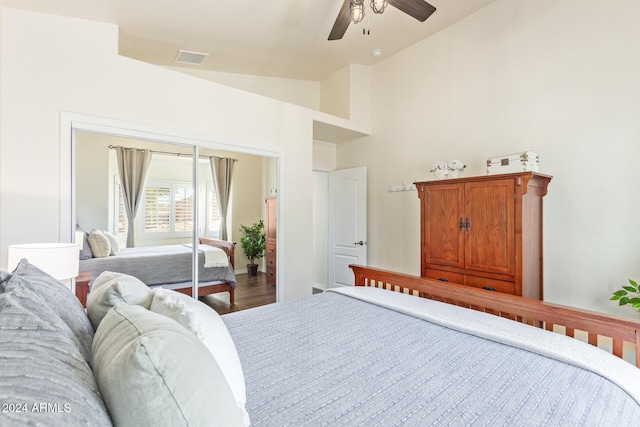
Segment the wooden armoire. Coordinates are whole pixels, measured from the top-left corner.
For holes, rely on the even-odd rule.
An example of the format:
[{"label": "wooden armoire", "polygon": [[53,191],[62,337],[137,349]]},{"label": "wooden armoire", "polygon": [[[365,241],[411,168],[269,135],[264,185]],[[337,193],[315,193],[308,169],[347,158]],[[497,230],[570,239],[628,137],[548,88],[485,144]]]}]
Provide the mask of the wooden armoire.
[{"label": "wooden armoire", "polygon": [[421,209],[421,276],[541,300],[543,296],[542,249],[542,218],[543,198],[547,192],[547,187],[552,177],[535,172],[521,172],[421,182],[416,183]]},{"label": "wooden armoire", "polygon": [[266,276],[267,284],[274,285],[276,284],[276,251],[277,253],[276,244],[276,197],[269,197],[265,199],[265,223],[266,245],[266,253],[265,257],[266,265]]}]

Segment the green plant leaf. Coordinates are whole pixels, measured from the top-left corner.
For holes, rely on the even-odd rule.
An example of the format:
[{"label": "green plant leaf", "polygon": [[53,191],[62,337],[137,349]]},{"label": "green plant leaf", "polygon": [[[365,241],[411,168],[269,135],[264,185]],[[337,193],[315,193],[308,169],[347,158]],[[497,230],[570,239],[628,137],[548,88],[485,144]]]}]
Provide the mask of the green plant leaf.
[{"label": "green plant leaf", "polygon": [[249,226],[241,225],[238,230],[241,231],[242,235],[240,239],[241,247],[246,258],[253,264],[255,259],[263,257],[265,253],[266,243],[266,237],[264,231],[264,223],[262,219],[260,221]]},{"label": "green plant leaf", "polygon": [[618,295],[614,295],[609,299],[614,301],[617,300],[618,300],[622,297]]},{"label": "green plant leaf", "polygon": [[629,286],[623,286],[623,289],[627,290],[629,292],[633,293],[637,293],[637,289],[633,287]]},{"label": "green plant leaf", "polygon": [[628,293],[626,290],[619,290],[615,292],[614,291],[613,295],[621,297],[629,294]]},{"label": "green plant leaf", "polygon": [[638,287],[638,286],[637,282],[631,279],[629,279],[629,283],[637,289]]},{"label": "green plant leaf", "polygon": [[631,300],[627,297],[622,297],[619,302],[619,305],[622,306],[628,304],[630,301]]}]

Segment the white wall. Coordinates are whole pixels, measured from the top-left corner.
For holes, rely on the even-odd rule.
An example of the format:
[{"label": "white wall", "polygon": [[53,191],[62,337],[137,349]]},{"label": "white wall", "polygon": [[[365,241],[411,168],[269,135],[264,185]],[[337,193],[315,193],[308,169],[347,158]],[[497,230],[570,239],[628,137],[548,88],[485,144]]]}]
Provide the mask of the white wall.
[{"label": "white wall", "polygon": [[635,315],[633,309],[619,309],[608,299],[613,290],[630,278],[640,279],[640,228],[635,225],[640,207],[640,169],[636,164],[640,156],[640,51],[636,42],[640,39],[640,1],[619,0],[605,4],[595,0],[499,0],[479,12],[373,67],[372,136],[338,146],[338,168],[367,165],[369,173],[369,264],[419,275],[419,206],[416,192],[387,193],[387,184],[432,179],[429,173],[433,161],[459,158],[469,165],[463,176],[485,174],[485,162],[489,157],[531,149],[541,155],[541,171],[553,175],[544,204],[544,275],[546,300],[618,314]]},{"label": "white wall", "polygon": [[351,78],[350,65],[339,70],[320,82],[320,110],[329,114],[349,119],[350,115],[351,96],[350,89]]},{"label": "white wall", "polygon": [[2,13],[0,97],[0,268],[6,267],[6,247],[13,243],[65,241],[71,236],[59,236],[61,199],[60,176],[68,172],[60,170],[61,141],[60,116],[63,111],[142,124],[154,129],[164,129],[194,137],[203,146],[280,155],[279,220],[286,225],[279,232],[279,291],[283,300],[310,293],[312,259],[307,247],[312,238],[310,222],[312,215],[312,140],[314,111],[241,91],[117,55],[118,28],[112,25],[5,8]]},{"label": "white wall", "polygon": [[182,67],[166,67],[169,69],[243,90],[315,110],[319,110],[320,100],[320,83],[316,81],[280,78],[252,75],[221,72]]},{"label": "white wall", "polygon": [[326,289],[328,281],[328,262],[327,258],[328,250],[327,244],[328,238],[328,207],[329,203],[328,186],[328,172],[336,170],[336,163],[337,145],[333,143],[329,143],[321,141],[314,141],[313,146],[313,257],[313,286],[319,289]]},{"label": "white wall", "polygon": [[313,253],[313,269],[312,274],[313,286],[319,289],[326,289],[328,281],[327,247],[329,222],[328,215],[328,203],[329,177],[328,172],[314,170],[313,175],[313,243],[312,249]]}]

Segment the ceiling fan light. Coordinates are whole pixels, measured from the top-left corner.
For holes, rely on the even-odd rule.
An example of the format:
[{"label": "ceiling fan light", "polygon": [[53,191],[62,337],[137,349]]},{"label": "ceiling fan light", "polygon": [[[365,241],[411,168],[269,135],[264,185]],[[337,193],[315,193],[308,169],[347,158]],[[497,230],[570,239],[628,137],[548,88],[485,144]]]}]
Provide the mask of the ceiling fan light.
[{"label": "ceiling fan light", "polygon": [[389,1],[385,0],[371,0],[370,5],[374,13],[378,14],[382,14],[387,6]]},{"label": "ceiling fan light", "polygon": [[350,17],[354,24],[361,22],[364,18],[365,13],[364,8],[364,0],[350,0]]}]

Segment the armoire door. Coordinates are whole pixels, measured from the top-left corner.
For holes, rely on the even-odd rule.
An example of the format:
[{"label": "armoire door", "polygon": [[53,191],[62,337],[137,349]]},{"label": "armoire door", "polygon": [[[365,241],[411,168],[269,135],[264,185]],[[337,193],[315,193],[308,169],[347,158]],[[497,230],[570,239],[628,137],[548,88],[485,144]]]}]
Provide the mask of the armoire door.
[{"label": "armoire door", "polygon": [[465,269],[500,274],[511,275],[515,274],[515,183],[513,178],[500,180],[471,182],[464,183],[465,193],[464,227],[465,245]]},{"label": "armoire door", "polygon": [[464,187],[458,184],[432,186],[424,188],[425,193],[422,199],[423,206],[422,211],[424,218],[422,218],[423,230],[422,241],[424,261],[423,266],[442,266],[460,268],[464,268],[464,234],[461,228],[462,215],[464,208]]}]

